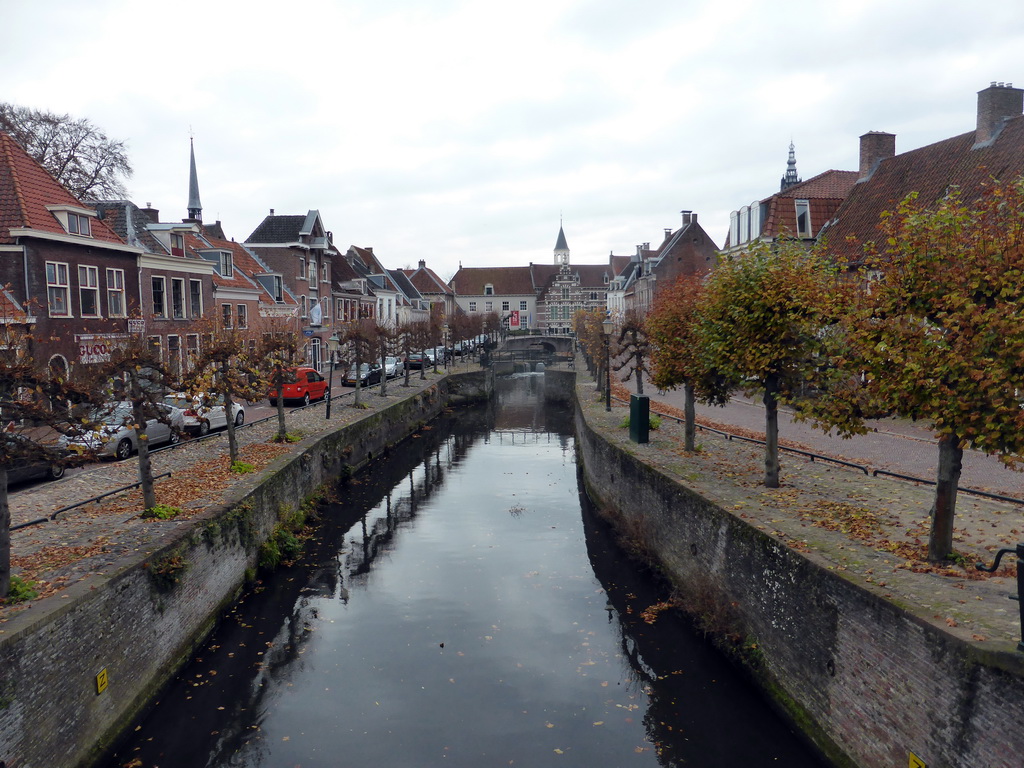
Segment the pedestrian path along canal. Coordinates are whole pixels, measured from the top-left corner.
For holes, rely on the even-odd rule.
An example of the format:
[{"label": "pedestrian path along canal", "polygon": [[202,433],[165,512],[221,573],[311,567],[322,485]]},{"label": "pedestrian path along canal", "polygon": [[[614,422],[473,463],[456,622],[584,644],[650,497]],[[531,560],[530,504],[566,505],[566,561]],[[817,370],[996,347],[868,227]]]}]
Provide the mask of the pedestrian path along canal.
[{"label": "pedestrian path along canal", "polygon": [[456,411],[435,423],[337,492],[300,563],[272,574],[240,602],[106,764],[136,768],[213,767],[522,766],[701,766],[820,766],[815,757],[744,680],[679,617],[663,611],[651,625],[643,611],[665,599],[661,591],[619,552],[577,483],[571,416],[565,407],[543,405],[543,375],[527,374],[499,380],[497,397],[488,408]]}]

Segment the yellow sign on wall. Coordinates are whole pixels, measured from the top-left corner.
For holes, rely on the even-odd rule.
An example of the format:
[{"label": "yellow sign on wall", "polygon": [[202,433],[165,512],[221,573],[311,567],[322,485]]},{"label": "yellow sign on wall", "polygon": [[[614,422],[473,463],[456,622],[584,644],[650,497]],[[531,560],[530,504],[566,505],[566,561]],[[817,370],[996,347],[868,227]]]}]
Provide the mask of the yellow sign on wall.
[{"label": "yellow sign on wall", "polygon": [[101,694],[108,686],[108,676],[107,669],[103,668],[95,678],[97,695]]},{"label": "yellow sign on wall", "polygon": [[927,764],[920,758],[915,755],[914,753],[910,752],[909,755],[909,768],[927,768]]}]

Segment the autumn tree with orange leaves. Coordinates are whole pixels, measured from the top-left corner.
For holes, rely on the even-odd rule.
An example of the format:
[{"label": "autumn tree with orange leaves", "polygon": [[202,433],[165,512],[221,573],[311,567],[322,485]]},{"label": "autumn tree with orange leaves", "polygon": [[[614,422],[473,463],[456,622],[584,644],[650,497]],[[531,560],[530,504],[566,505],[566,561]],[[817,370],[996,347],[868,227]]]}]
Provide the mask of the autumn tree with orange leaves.
[{"label": "autumn tree with orange leaves", "polygon": [[[848,366],[864,372],[864,388],[871,399],[901,415],[930,423],[938,438],[938,464],[927,559],[940,562],[953,554],[953,524],[964,448],[968,446],[1003,459],[1009,465],[1019,465],[1024,448],[1024,180],[988,186],[979,200],[968,204],[956,190],[931,207],[924,207],[913,194],[883,218],[884,245],[869,252],[867,266],[881,276],[864,284],[846,323]],[[857,417],[839,410],[832,420],[841,428],[850,426]]]},{"label": "autumn tree with orange leaves", "polygon": [[825,353],[828,334],[823,331],[832,322],[833,296],[838,287],[835,271],[815,250],[808,251],[797,242],[785,240],[772,243],[757,242],[745,253],[723,259],[708,278],[699,306],[696,333],[700,370],[715,372],[715,379],[705,379],[697,394],[703,400],[721,400],[723,390],[739,390],[748,395],[760,395],[765,407],[765,487],[779,487],[778,405],[795,401],[827,372]]}]

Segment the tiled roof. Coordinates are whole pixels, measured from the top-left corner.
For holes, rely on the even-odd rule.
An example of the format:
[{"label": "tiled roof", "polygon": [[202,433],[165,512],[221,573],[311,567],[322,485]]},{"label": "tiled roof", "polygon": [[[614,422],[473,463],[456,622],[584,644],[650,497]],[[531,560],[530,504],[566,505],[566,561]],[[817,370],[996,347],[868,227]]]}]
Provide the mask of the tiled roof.
[{"label": "tiled roof", "polygon": [[910,192],[918,192],[920,203],[930,205],[941,198],[951,187],[958,187],[966,203],[978,198],[984,184],[992,180],[1011,181],[1024,174],[1024,115],[1007,120],[997,138],[990,145],[973,149],[976,135],[973,131],[882,160],[870,178],[855,185],[844,203],[834,215],[834,220],[823,233],[828,251],[838,259],[852,262],[861,258],[863,245],[876,239],[881,213],[893,210]]},{"label": "tiled roof", "polygon": [[149,253],[168,254],[168,248],[147,229],[146,225],[151,221],[147,215],[131,201],[123,200],[105,200],[103,201],[90,201],[90,205],[96,208],[101,214],[105,223],[122,239],[128,244],[145,249]]},{"label": "tiled roof", "polygon": [[822,226],[831,219],[856,182],[858,171],[829,170],[804,182],[795,185],[762,201],[768,204],[768,210],[761,231],[761,236],[767,238],[775,238],[787,233],[795,236],[798,231],[795,200],[807,200],[810,209],[811,237],[815,236]]},{"label": "tiled roof", "polygon": [[403,295],[410,299],[420,299],[422,296],[409,279],[407,275],[401,270],[388,270],[388,274],[394,283],[400,290]]},{"label": "tiled roof", "polygon": [[0,321],[4,322],[23,323],[27,321],[28,316],[24,309],[13,295],[6,289],[0,289]]},{"label": "tiled roof", "polygon": [[410,280],[420,293],[424,295],[441,293],[447,295],[451,295],[455,292],[432,270],[424,267],[416,269],[407,269],[403,270]]},{"label": "tiled roof", "polygon": [[[53,205],[64,205],[89,209],[88,205],[77,199],[22,149],[20,145],[8,134],[0,132],[0,243],[14,243],[9,233],[10,228],[29,228],[51,234],[66,235],[66,231],[56,217],[46,207]],[[103,243],[122,244],[121,240],[99,219],[90,219],[92,237],[81,237],[83,243]]]},{"label": "tiled roof", "polygon": [[264,243],[273,244],[297,242],[309,214],[304,215],[268,215],[244,242],[249,244]]},{"label": "tiled roof", "polygon": [[495,295],[531,295],[536,293],[531,275],[531,267],[482,267],[480,268],[460,268],[452,278],[450,285],[457,295],[463,296],[474,295],[484,295],[485,285],[492,284]]}]

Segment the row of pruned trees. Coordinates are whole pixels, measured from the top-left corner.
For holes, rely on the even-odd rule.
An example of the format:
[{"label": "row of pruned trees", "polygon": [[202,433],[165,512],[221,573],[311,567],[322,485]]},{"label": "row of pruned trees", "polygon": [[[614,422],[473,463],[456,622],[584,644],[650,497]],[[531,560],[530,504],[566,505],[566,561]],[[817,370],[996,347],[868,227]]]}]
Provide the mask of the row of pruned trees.
[{"label": "row of pruned trees", "polygon": [[1024,181],[992,183],[980,199],[967,202],[954,190],[932,207],[924,207],[912,195],[882,219],[879,245],[868,245],[860,273],[838,270],[822,249],[806,250],[797,243],[756,244],[745,254],[723,260],[707,278],[682,279],[661,293],[645,328],[653,347],[651,358],[652,380],[659,388],[683,387],[686,401],[687,449],[693,449],[693,400],[722,404],[734,390],[762,397],[766,410],[765,486],[779,486],[778,404],[790,404],[796,415],[845,436],[866,432],[865,419],[887,412],[928,422],[937,434],[939,456],[928,555],[935,562],[951,556],[954,514],[964,448],[970,447],[998,456],[1010,467],[1020,464],[1024,441]]}]

